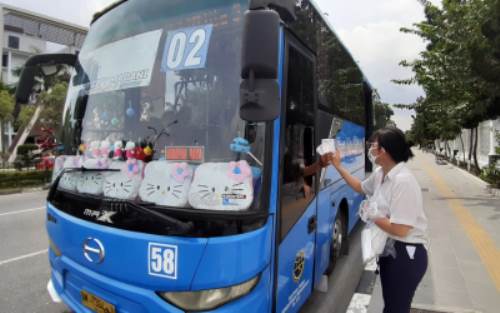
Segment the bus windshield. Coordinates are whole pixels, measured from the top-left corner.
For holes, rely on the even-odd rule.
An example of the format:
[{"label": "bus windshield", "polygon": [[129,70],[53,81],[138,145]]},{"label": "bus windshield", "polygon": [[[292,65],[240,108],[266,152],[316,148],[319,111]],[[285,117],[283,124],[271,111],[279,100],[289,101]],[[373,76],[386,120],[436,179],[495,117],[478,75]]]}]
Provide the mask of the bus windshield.
[{"label": "bus windshield", "polygon": [[[241,40],[243,14],[247,8],[247,1],[227,1],[131,0],[119,5],[95,21],[78,57],[79,62],[71,81],[63,119],[64,123],[62,138],[66,154],[88,153],[102,146],[104,141],[110,144],[111,159],[119,159],[113,153],[120,146],[126,154],[131,143],[136,147],[151,148],[150,161],[160,160],[189,163],[193,170],[205,163],[228,163],[243,160],[247,162],[254,179],[263,171],[259,163],[264,159],[265,123],[249,125],[239,117],[239,100]],[[245,137],[250,125],[254,139],[250,143],[252,156],[231,151],[230,145],[235,137]]]}]

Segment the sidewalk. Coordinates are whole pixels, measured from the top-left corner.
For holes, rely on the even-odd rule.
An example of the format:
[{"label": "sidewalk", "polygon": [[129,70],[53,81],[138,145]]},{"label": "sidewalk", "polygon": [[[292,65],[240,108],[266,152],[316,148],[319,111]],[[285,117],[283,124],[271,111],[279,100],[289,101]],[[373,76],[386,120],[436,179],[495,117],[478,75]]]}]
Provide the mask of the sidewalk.
[{"label": "sidewalk", "polygon": [[[500,198],[493,196],[487,192],[486,184],[472,175],[451,165],[436,165],[433,154],[426,154],[414,148],[416,156],[408,165],[417,178],[423,191],[424,205],[429,222],[428,232],[430,239],[428,270],[415,295],[412,307],[423,310],[412,310],[412,312],[453,312],[462,313],[471,312],[494,313],[500,312]],[[367,312],[373,313],[382,313],[383,305],[379,277]]]}]

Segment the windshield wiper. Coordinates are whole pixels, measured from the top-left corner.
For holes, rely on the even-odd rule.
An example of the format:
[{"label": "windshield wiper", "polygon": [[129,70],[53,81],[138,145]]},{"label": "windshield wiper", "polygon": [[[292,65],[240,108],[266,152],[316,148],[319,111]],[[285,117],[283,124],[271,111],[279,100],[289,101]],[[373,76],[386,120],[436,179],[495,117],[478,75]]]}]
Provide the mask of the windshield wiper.
[{"label": "windshield wiper", "polygon": [[154,217],[158,218],[160,221],[169,226],[175,226],[180,233],[186,233],[190,232],[193,228],[193,222],[184,222],[175,218],[168,216],[164,214],[148,208],[144,206],[129,200],[126,200],[125,203],[130,207],[136,210]]}]

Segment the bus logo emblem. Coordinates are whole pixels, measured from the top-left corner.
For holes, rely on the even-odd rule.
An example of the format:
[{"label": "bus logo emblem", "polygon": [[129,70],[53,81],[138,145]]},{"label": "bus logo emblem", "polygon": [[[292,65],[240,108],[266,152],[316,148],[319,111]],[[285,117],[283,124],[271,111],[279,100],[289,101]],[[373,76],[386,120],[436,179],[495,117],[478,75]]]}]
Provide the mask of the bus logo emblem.
[{"label": "bus logo emblem", "polygon": [[299,251],[299,252],[296,257],[294,264],[293,275],[293,279],[296,284],[299,281],[303,274],[305,265],[305,255],[304,251]]},{"label": "bus logo emblem", "polygon": [[96,264],[101,264],[104,259],[105,255],[105,251],[101,241],[95,238],[89,237],[83,242],[83,253],[85,258],[90,262]]}]

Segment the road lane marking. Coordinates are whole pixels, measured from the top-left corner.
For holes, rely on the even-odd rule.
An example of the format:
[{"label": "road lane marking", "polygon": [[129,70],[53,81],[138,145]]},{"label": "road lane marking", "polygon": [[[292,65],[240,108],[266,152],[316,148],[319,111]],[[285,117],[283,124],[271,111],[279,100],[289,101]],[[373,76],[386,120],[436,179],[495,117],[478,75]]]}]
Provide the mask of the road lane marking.
[{"label": "road lane marking", "polygon": [[38,207],[40,208],[35,208],[22,210],[16,211],[12,211],[4,213],[0,213],[0,217],[12,215],[21,214],[25,213],[38,211],[43,210],[46,208],[44,207]]},{"label": "road lane marking", "polygon": [[348,307],[346,313],[364,313],[368,312],[369,307],[371,300],[376,279],[377,264],[375,259],[366,264],[364,270],[357,287],[352,297]]},{"label": "road lane marking", "polygon": [[368,312],[368,310],[372,295],[368,294],[355,293],[351,299],[351,301],[346,312],[347,313],[364,313]]},{"label": "road lane marking", "polygon": [[43,249],[45,250],[42,250],[28,254],[23,255],[9,259],[0,261],[0,266],[17,261],[19,261],[28,258],[43,254],[48,252],[48,249]]},{"label": "road lane marking", "polygon": [[432,171],[428,162],[424,160],[421,160],[424,170],[429,176],[431,178],[438,189],[440,194],[445,198],[458,220],[467,235],[472,242],[474,247],[491,278],[496,287],[497,290],[500,294],[500,268],[499,264],[500,256],[500,249],[497,248],[494,241],[479,223],[475,219],[468,209],[462,204],[462,201],[458,200],[456,195],[447,184],[444,179]]}]

